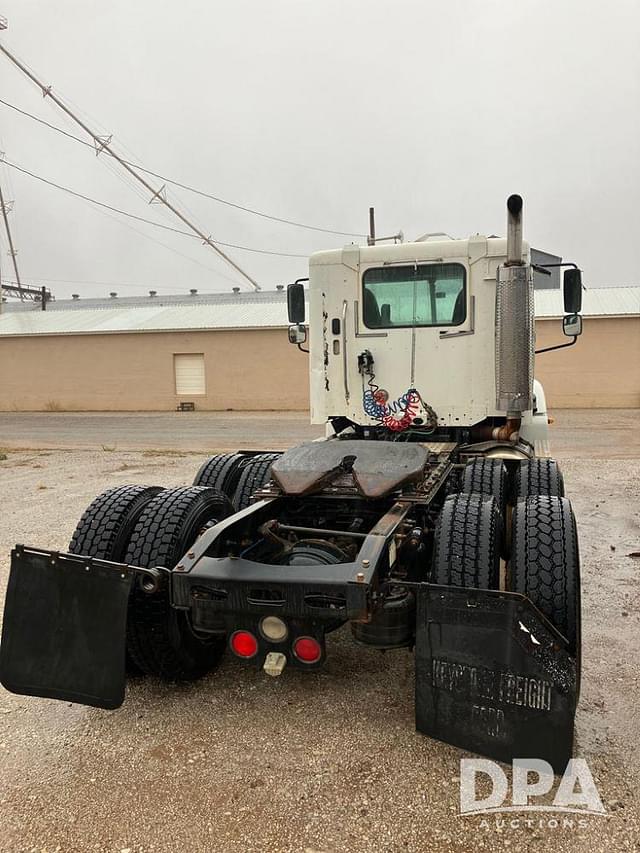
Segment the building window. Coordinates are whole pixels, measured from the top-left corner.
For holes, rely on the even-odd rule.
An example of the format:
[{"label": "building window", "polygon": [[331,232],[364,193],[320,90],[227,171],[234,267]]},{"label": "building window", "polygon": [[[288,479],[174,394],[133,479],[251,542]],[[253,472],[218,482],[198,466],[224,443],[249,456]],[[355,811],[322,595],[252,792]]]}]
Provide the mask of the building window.
[{"label": "building window", "polygon": [[181,353],[179,354],[174,354],[174,370],[176,395],[181,396],[187,396],[202,395],[206,394],[205,374],[204,353]]}]

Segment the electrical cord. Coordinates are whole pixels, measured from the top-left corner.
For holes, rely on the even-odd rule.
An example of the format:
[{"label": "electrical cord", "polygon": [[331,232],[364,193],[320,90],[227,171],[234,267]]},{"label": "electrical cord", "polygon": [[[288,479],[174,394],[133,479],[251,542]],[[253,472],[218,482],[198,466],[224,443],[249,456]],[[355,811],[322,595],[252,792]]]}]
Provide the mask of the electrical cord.
[{"label": "electrical cord", "polygon": [[375,381],[375,373],[369,368],[368,390],[364,388],[364,373],[363,377],[363,406],[365,413],[393,432],[403,432],[413,425],[415,417],[422,407],[429,416],[429,422],[426,429],[421,432],[433,432],[437,426],[437,416],[433,408],[423,401],[419,392],[414,388],[409,389],[400,397],[395,400],[389,401],[386,397],[386,392],[382,392]]}]

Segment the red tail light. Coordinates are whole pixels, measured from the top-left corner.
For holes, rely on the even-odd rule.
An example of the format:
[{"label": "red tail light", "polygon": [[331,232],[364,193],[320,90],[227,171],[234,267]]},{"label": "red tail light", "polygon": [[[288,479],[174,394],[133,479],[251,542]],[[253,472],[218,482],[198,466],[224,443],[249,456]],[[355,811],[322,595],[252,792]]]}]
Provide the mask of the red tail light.
[{"label": "red tail light", "polygon": [[315,663],[320,660],[322,653],[322,648],[319,642],[315,639],[311,637],[300,637],[293,643],[293,651],[296,657],[301,661],[305,663]]},{"label": "red tail light", "polygon": [[251,658],[258,652],[258,643],[256,637],[250,632],[242,630],[238,630],[232,634],[230,641],[230,645],[234,653],[238,656],[244,658]]}]

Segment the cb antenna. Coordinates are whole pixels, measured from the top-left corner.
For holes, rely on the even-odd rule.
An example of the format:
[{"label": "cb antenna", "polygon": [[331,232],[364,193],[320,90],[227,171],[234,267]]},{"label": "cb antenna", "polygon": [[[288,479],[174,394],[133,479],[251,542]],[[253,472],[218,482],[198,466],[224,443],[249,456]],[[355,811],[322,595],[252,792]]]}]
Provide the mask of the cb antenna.
[{"label": "cb antenna", "polygon": [[399,231],[395,234],[383,237],[376,237],[375,216],[375,209],[371,206],[369,209],[369,233],[367,237],[367,246],[374,246],[378,243],[383,242],[387,242],[392,240],[395,244],[404,242],[404,235],[402,231]]},{"label": "cb antenna", "polygon": [[[204,233],[166,198],[166,185],[156,188],[144,178],[111,148],[112,135],[102,136],[95,133],[62,101],[55,94],[52,90],[52,86],[46,86],[7,49],[4,45],[0,44],[0,51],[41,90],[43,97],[49,97],[56,105],[91,137],[94,143],[97,156],[104,151],[115,160],[152,195],[149,203],[156,202],[161,203],[183,222],[188,228],[202,240],[204,245],[208,245],[233,268],[248,281],[255,291],[262,290],[257,282],[221,249],[215,243],[211,236]],[[0,24],[0,29],[6,29],[6,19],[1,19]]]}]

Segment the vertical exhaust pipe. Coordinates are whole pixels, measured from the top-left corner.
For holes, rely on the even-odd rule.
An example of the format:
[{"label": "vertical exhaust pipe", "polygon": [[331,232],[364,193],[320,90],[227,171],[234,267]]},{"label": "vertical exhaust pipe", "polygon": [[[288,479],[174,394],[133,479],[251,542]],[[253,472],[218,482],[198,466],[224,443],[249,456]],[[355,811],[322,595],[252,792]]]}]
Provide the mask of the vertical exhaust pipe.
[{"label": "vertical exhaust pipe", "polygon": [[507,203],[508,218],[507,225],[507,255],[506,266],[522,265],[522,215],[523,201],[521,195],[513,194],[508,198]]},{"label": "vertical exhaust pipe", "polygon": [[533,291],[530,266],[523,259],[522,216],[523,201],[520,195],[514,194],[507,199],[507,242],[505,263],[498,268],[496,288],[496,347],[495,351],[496,391],[496,408],[507,415],[508,437],[515,436],[521,415],[532,408],[534,321]]}]

